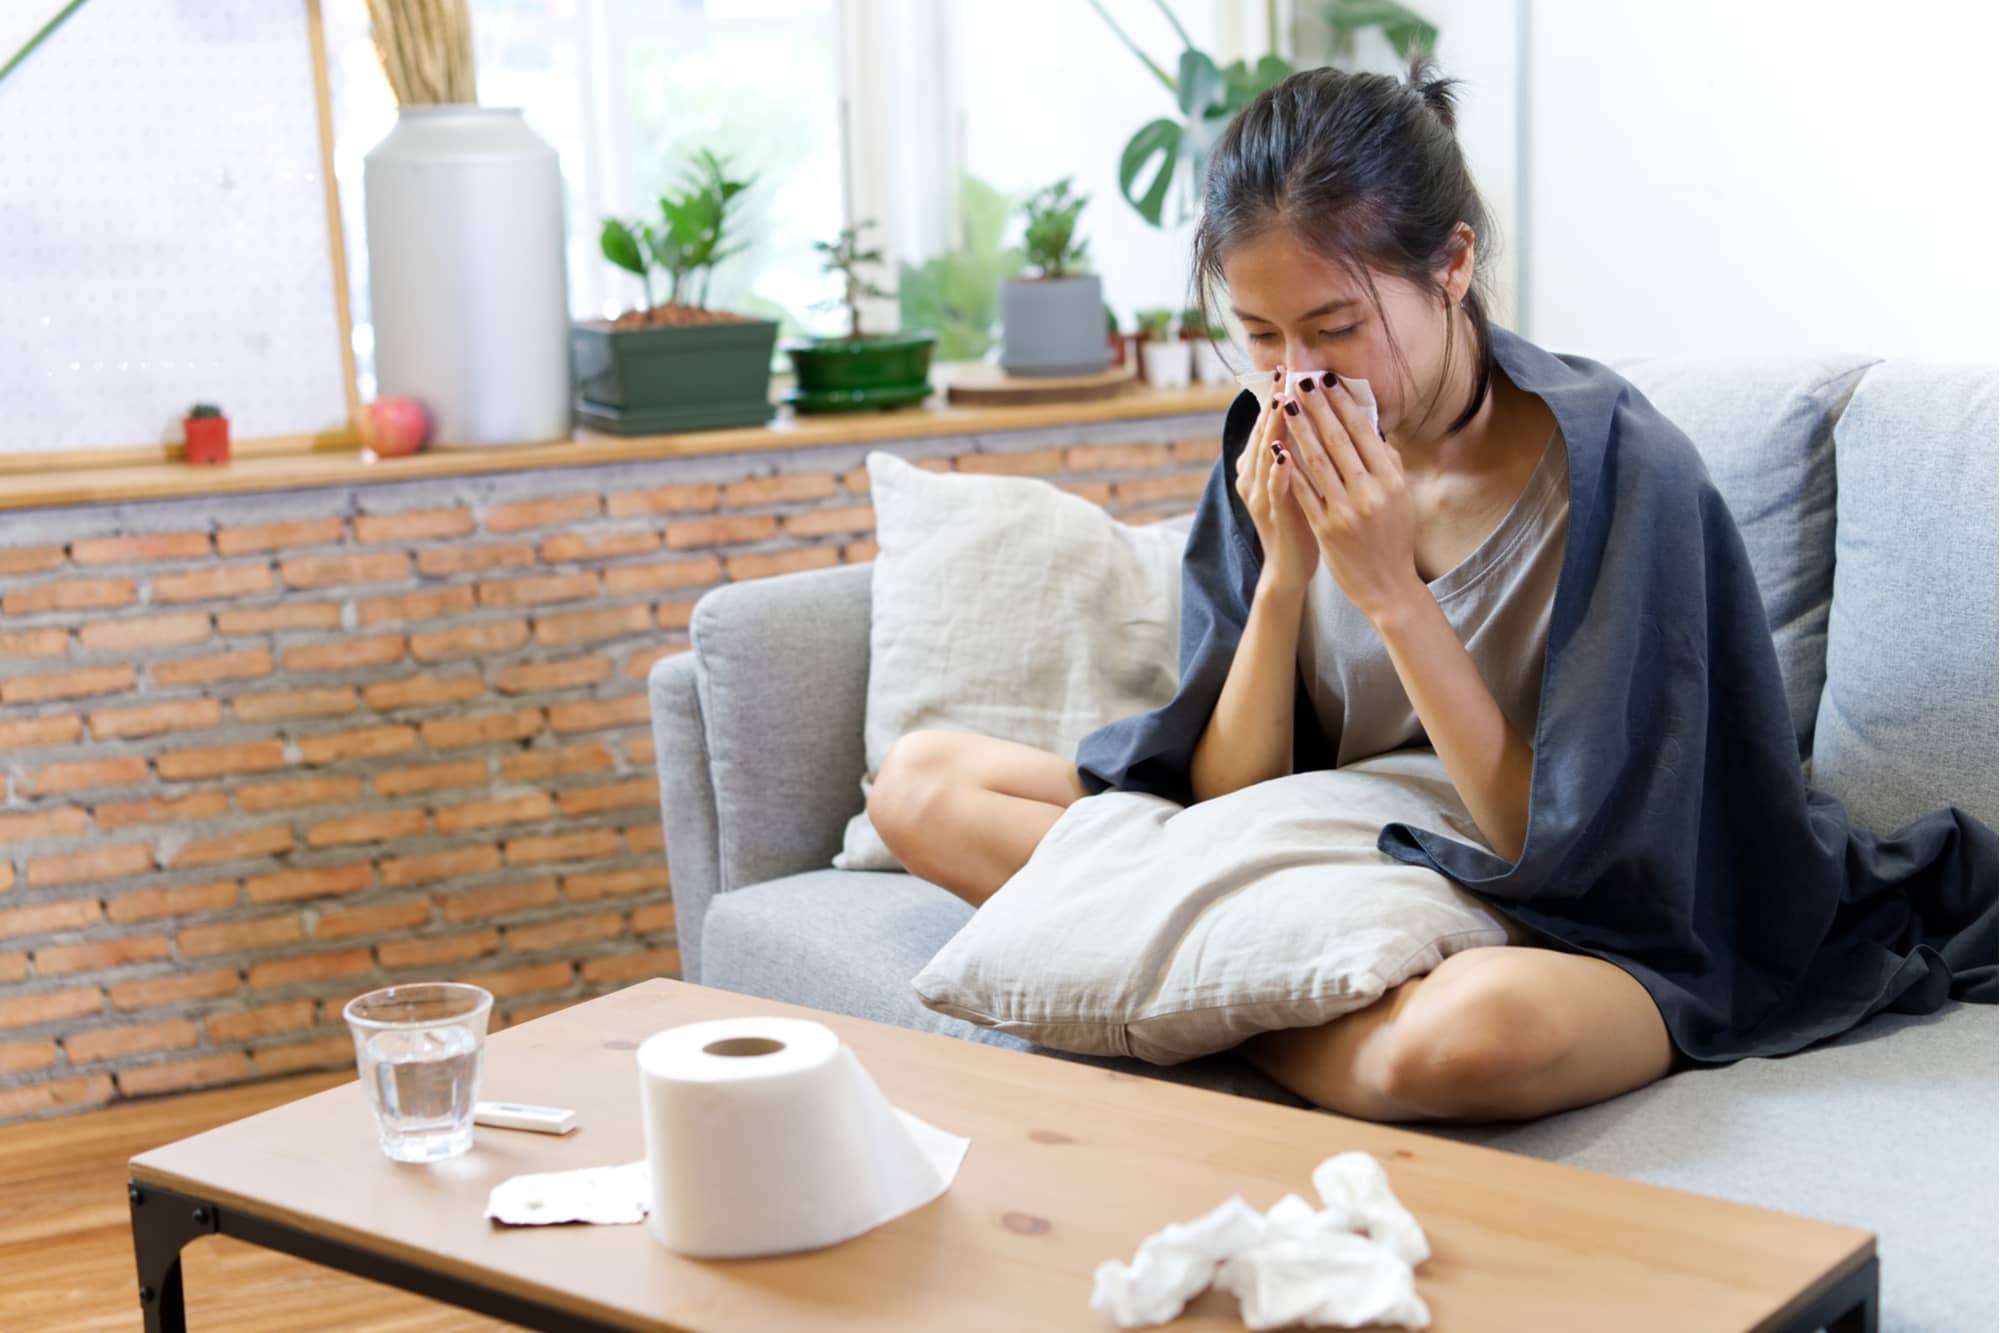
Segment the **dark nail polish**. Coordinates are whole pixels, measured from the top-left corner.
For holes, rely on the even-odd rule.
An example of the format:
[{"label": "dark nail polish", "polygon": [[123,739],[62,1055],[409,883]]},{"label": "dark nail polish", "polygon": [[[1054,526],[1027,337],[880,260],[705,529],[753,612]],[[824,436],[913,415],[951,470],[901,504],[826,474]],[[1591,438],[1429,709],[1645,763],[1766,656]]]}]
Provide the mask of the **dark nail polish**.
[{"label": "dark nail polish", "polygon": [[1282,459],[1283,455],[1283,451],[1280,446],[1274,443],[1271,447],[1275,458]]},{"label": "dark nail polish", "polygon": [[1296,401],[1292,401],[1288,400],[1285,404],[1285,411],[1290,415],[1297,415],[1300,409]]},{"label": "dark nail polish", "polygon": [[1323,375],[1321,382],[1323,386],[1330,390],[1337,387],[1337,378],[1332,372],[1328,372]]},{"label": "dark nail polish", "polygon": [[1282,382],[1283,378],[1283,372],[1282,368],[1274,369],[1274,382]]},{"label": "dark nail polish", "polygon": [[1302,382],[1302,390],[1309,392],[1314,390],[1315,386],[1315,381],[1309,378]]}]

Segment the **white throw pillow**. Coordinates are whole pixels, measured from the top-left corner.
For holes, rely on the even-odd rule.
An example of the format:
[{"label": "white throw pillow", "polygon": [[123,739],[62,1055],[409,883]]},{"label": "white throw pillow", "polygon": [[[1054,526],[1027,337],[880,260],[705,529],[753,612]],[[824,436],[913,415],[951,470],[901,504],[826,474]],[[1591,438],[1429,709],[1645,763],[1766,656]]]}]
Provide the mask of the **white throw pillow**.
[{"label": "white throw pillow", "polygon": [[[907,732],[923,729],[965,731],[1073,755],[1081,738],[1105,724],[1164,705],[1177,689],[1181,559],[1192,514],[1138,527],[1119,521],[1099,506],[1037,478],[928,472],[891,453],[876,450],[866,457],[876,518],[865,739],[864,797],[869,792],[892,743]],[[834,867],[852,870],[903,870],[877,835],[864,810],[850,821]]]},{"label": "white throw pillow", "polygon": [[1382,825],[1400,820],[1486,846],[1433,750],[1409,748],[1337,768],[1278,778],[1185,808],[1154,795],[1110,790],[1076,801],[1058,819],[1025,866],[993,894],[911,982],[926,1007],[1056,1049],[1174,1064],[1224,1050],[1263,1030],[1319,1025],[1372,1003],[1386,991],[1464,948],[1525,942],[1528,934],[1443,875],[1393,860],[1375,847]]}]

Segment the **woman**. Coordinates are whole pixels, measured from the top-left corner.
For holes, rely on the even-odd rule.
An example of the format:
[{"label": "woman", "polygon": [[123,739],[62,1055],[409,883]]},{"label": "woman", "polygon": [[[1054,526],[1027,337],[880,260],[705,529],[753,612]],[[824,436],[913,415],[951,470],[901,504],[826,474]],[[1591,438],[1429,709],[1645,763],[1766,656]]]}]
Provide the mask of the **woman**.
[{"label": "woman", "polygon": [[[1466,949],[1358,1011],[1322,1026],[1262,1033],[1239,1049],[1277,1081],[1325,1108],[1375,1120],[1528,1118],[1622,1094],[1686,1065],[1796,1050],[1885,1008],[1934,1009],[1950,993],[1992,998],[1994,834],[1958,811],[1937,811],[1890,840],[1849,829],[1837,800],[1805,786],[1763,608],[1735,526],[1687,440],[1613,372],[1581,358],[1556,358],[1487,321],[1478,275],[1492,229],[1455,140],[1452,89],[1418,58],[1408,82],[1319,68],[1294,75],[1241,112],[1212,153],[1194,256],[1196,300],[1223,284],[1272,392],[1234,404],[1185,553],[1181,682],[1170,704],[1086,736],[1075,759],[980,735],[917,731],[892,747],[868,801],[872,823],[905,866],[977,905],[1013,877],[1072,801],[1116,786],[1189,803],[1413,744],[1433,747],[1484,838],[1483,848],[1392,823],[1381,834],[1383,852],[1448,876],[1506,914],[1540,945]],[[1332,373],[1370,383],[1380,412],[1378,427]]]}]

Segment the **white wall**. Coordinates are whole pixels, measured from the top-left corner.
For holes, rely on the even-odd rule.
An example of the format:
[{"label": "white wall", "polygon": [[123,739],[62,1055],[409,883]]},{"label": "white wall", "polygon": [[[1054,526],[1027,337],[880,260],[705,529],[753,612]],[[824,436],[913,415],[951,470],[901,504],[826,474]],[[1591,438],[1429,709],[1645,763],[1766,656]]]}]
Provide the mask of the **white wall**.
[{"label": "white wall", "polygon": [[1999,282],[1987,242],[2000,200],[1990,82],[1999,6],[1967,0],[1909,0],[1889,6],[1852,0],[1681,0],[1674,4],[1595,0],[1528,0],[1528,218],[1526,333],[1548,347],[1595,356],[1843,351],[1981,361],[2000,357]]}]

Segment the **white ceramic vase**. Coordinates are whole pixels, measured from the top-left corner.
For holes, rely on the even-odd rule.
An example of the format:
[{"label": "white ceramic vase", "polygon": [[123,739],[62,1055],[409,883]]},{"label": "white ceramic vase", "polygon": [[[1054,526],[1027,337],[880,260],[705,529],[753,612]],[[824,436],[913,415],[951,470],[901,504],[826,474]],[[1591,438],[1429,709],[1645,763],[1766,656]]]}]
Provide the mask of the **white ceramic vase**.
[{"label": "white ceramic vase", "polygon": [[401,107],[397,124],[364,158],[365,220],[378,395],[416,398],[431,415],[433,448],[527,445],[570,435],[572,399],[561,174],[555,149],[529,127],[518,108],[442,105]]},{"label": "white ceramic vase", "polygon": [[1190,383],[1192,367],[1192,343],[1177,338],[1163,341],[1144,341],[1139,344],[1144,376],[1147,383],[1158,388],[1187,387]]}]

